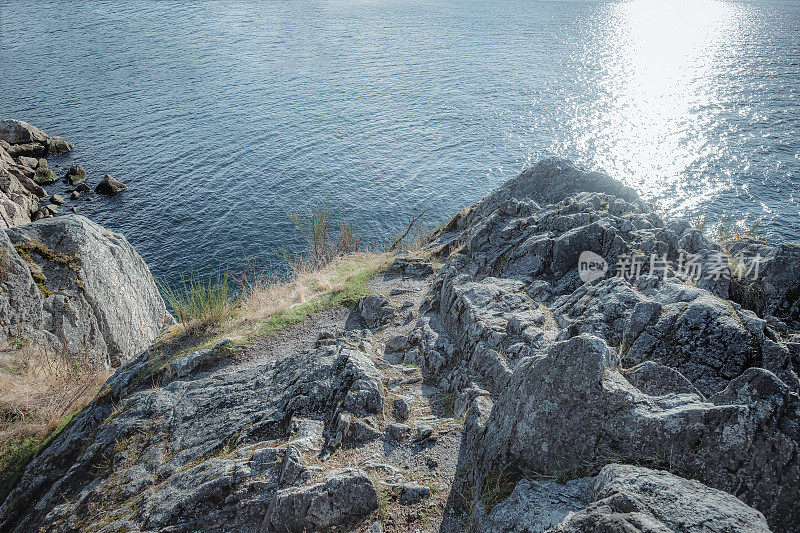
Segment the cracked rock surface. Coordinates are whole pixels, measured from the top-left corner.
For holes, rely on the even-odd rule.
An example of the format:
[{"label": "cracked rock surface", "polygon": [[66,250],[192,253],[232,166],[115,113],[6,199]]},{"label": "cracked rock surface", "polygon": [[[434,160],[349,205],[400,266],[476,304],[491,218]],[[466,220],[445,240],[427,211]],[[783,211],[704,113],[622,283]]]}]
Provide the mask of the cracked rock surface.
[{"label": "cracked rock surface", "polygon": [[[661,218],[631,189],[602,174],[580,169],[563,160],[548,158],[444,225],[421,256],[402,256],[368,283],[374,294],[352,309],[333,310],[245,348],[223,339],[213,348],[164,358],[154,346],[118,370],[98,397],[30,465],[0,509],[1,530],[275,531],[576,532],[602,531],[709,532],[795,531],[800,519],[800,338],[796,330],[800,276],[794,274],[796,245],[742,242],[721,246],[684,221]],[[672,264],[683,255],[720,266],[722,276],[706,270],[693,277],[675,267],[652,273],[646,264],[637,276],[613,276],[620,255],[666,256]],[[578,273],[578,259],[585,250],[601,256],[609,266],[608,275],[584,284]],[[767,262],[755,281],[730,272],[743,252],[758,252]]]}]

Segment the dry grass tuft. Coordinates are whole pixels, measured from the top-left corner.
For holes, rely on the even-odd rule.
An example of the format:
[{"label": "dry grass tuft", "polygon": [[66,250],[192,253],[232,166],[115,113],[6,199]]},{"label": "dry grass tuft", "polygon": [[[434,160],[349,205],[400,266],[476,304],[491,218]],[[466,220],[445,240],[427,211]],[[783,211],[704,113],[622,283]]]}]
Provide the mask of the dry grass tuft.
[{"label": "dry grass tuft", "polygon": [[22,468],[48,441],[48,437],[65,425],[65,421],[89,403],[109,376],[109,372],[86,359],[66,356],[16,342],[0,344],[0,501],[13,485]]},{"label": "dry grass tuft", "polygon": [[392,255],[388,253],[353,253],[334,258],[322,266],[306,263],[300,268],[296,264],[291,276],[284,280],[258,278],[248,286],[235,313],[237,320],[244,323],[261,320],[280,314],[310,303],[326,295],[340,294],[342,303],[351,303],[361,297],[364,288],[360,286],[361,279],[353,279],[357,276],[376,273],[387,265]]},{"label": "dry grass tuft", "polygon": [[331,209],[327,204],[319,208],[312,209],[306,214],[300,212],[292,213],[287,215],[307,242],[309,247],[308,252],[302,256],[293,256],[288,253],[283,254],[293,270],[315,268],[320,268],[338,257],[358,252],[362,249],[364,238],[356,229],[354,225],[341,219],[339,211]]},{"label": "dry grass tuft", "polygon": [[201,331],[217,325],[224,321],[230,314],[235,302],[232,296],[229,280],[228,270],[218,272],[205,279],[193,274],[187,279],[183,279],[180,287],[174,287],[158,282],[163,297],[167,304],[181,324],[191,331]]}]

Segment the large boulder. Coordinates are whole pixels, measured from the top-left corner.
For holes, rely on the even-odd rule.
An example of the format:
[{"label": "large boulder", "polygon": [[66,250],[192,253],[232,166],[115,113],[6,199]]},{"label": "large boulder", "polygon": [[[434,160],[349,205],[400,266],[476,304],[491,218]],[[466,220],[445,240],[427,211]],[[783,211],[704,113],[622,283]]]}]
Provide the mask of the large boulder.
[{"label": "large boulder", "polygon": [[34,184],[27,178],[23,176],[18,177],[4,169],[0,167],[0,229],[24,224],[30,221],[30,215],[38,209],[38,198],[25,183],[31,182],[34,191],[40,187]]},{"label": "large boulder", "polygon": [[328,474],[325,481],[316,485],[285,489],[277,492],[264,520],[263,531],[276,532],[303,533],[309,531],[335,530],[337,526],[354,525],[378,508],[378,497],[374,484],[364,472],[356,470],[338,470]]},{"label": "large boulder", "polygon": [[710,488],[695,480],[688,480],[667,472],[629,465],[611,464],[604,466],[596,477],[572,480],[562,484],[549,480],[522,479],[515,487],[510,497],[497,505],[487,514],[480,503],[474,514],[471,530],[475,532],[536,533],[587,533],[599,531],[639,531],[697,533],[750,533],[770,531],[763,515],[728,493]]},{"label": "large boulder", "polygon": [[746,240],[731,244],[729,248],[737,269],[741,269],[732,281],[733,290],[731,298],[764,317],[774,317],[794,329],[800,328],[800,243],[783,243],[773,247]]},{"label": "large boulder", "polygon": [[12,144],[47,143],[49,136],[41,130],[23,121],[8,119],[0,119],[0,139]]},{"label": "large boulder", "polygon": [[2,301],[7,302],[0,309],[0,336],[25,337],[49,347],[72,354],[89,354],[104,365],[117,366],[143,351],[171,320],[151,274],[145,263],[123,236],[105,229],[81,216],[67,215],[5,230],[0,245],[1,252],[15,267],[0,283],[4,287]]},{"label": "large boulder", "polygon": [[560,472],[577,478],[612,460],[634,464],[650,464],[681,472],[716,489],[729,491],[765,514],[773,528],[787,532],[800,516],[799,493],[800,473],[800,398],[772,373],[752,367],[707,402],[692,393],[652,397],[635,388],[620,372],[618,354],[599,338],[585,334],[553,345],[545,355],[527,358],[521,362],[504,392],[498,396],[488,417],[467,430],[460,469],[467,473],[463,493],[479,495],[489,473],[497,469],[555,475]]}]

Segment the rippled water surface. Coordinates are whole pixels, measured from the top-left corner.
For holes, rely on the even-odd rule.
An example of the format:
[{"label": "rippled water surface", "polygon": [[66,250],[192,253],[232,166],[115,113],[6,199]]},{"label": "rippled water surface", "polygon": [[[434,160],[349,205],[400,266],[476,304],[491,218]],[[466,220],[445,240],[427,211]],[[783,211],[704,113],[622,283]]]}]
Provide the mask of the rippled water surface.
[{"label": "rippled water surface", "polygon": [[192,269],[207,272],[224,263],[240,269],[244,257],[254,258],[262,268],[278,268],[277,249],[301,246],[286,213],[330,202],[372,238],[397,232],[408,217],[426,209],[428,224],[438,223],[546,155],[560,155],[619,177],[668,209],[683,214],[707,213],[711,222],[726,212],[751,222],[762,217],[769,240],[800,238],[800,1],[631,1],[627,2],[523,1],[443,1],[105,2],[0,0],[0,115],[23,119],[77,143],[70,160],[83,164],[93,181],[108,172],[132,187],[118,198],[79,203],[83,213],[127,235],[159,277],[173,280]]}]

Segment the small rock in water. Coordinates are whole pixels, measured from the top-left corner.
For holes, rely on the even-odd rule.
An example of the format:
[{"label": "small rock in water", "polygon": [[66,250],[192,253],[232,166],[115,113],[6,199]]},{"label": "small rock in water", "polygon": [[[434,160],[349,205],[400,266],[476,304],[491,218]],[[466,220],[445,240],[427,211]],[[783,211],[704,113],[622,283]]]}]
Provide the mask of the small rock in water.
[{"label": "small rock in water", "polygon": [[70,196],[71,201],[72,200],[76,200],[80,197],[80,193],[76,191],[73,191]]},{"label": "small rock in water", "polygon": [[65,202],[64,198],[60,195],[59,194],[55,194],[51,196],[50,201],[54,204],[59,205],[63,205]]},{"label": "small rock in water", "polygon": [[53,155],[65,153],[70,151],[74,148],[73,144],[67,141],[62,138],[57,136],[54,136],[49,139],[48,144],[48,153]]},{"label": "small rock in water", "polygon": [[95,188],[95,192],[106,195],[113,195],[117,193],[127,189],[126,185],[118,181],[111,176],[106,174],[101,181]]},{"label": "small rock in water", "polygon": [[71,165],[68,170],[65,176],[65,180],[72,185],[75,185],[82,182],[86,182],[86,173],[81,165]]},{"label": "small rock in water", "polygon": [[78,193],[90,192],[90,187],[84,182],[80,182],[82,183],[78,183],[75,187],[75,191],[80,192]]},{"label": "small rock in water", "polygon": [[56,182],[58,178],[55,173],[52,172],[46,164],[42,166],[41,159],[33,177],[33,181],[37,184],[42,185],[48,185]]}]

